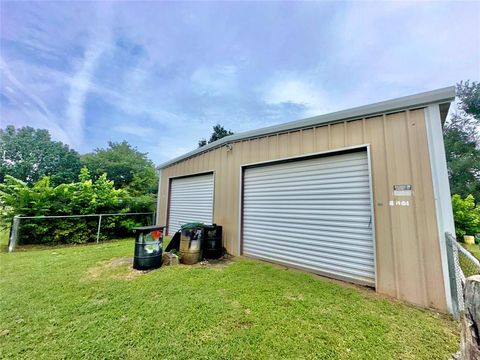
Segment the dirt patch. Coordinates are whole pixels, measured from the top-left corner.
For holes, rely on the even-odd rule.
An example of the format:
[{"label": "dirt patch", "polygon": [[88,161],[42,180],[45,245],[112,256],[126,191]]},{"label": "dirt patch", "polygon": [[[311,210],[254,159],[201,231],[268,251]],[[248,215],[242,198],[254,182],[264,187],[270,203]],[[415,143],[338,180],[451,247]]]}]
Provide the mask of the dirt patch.
[{"label": "dirt patch", "polygon": [[233,260],[232,261],[233,256],[227,254],[218,259],[214,259],[204,260],[196,264],[192,265],[184,265],[187,266],[202,267],[206,267],[214,269],[222,269],[232,264]]},{"label": "dirt patch", "polygon": [[287,294],[286,297],[288,300],[295,301],[303,301],[304,299],[304,295],[302,294]]},{"label": "dirt patch", "polygon": [[123,257],[119,258],[115,258],[107,261],[101,262],[94,266],[88,269],[84,280],[99,280],[103,279],[128,280],[126,281],[132,280],[148,272],[149,271],[141,271],[133,269],[133,258],[129,257]]}]

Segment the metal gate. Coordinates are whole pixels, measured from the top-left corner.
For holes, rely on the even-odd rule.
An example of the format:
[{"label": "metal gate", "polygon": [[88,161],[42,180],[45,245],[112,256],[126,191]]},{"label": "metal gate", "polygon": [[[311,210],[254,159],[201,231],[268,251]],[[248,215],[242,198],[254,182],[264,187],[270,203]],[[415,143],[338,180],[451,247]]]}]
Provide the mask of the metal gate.
[{"label": "metal gate", "polygon": [[213,223],[213,207],[214,185],[214,177],[213,172],[205,175],[200,175],[171,179],[169,197],[168,220],[168,234],[173,235],[180,227],[183,224],[191,222],[202,222],[208,224]]},{"label": "metal gate", "polygon": [[367,150],[339,155],[258,166],[244,169],[243,195],[243,254],[329,276],[367,285],[375,286],[375,269],[372,206],[369,167]]}]

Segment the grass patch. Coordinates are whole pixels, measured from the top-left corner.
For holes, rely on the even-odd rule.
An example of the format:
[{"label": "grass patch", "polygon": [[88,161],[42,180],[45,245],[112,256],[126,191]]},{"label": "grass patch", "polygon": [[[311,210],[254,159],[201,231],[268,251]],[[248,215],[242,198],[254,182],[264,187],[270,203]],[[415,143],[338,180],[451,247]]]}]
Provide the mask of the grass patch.
[{"label": "grass patch", "polygon": [[4,252],[8,251],[9,231],[9,229],[4,229],[0,228],[0,252]]},{"label": "grass patch", "polygon": [[461,245],[469,251],[473,256],[479,260],[480,260],[480,246],[477,244],[471,244],[461,243]]},{"label": "grass patch", "polygon": [[339,284],[306,274],[251,260],[236,258],[226,266],[187,266],[167,267],[149,272],[135,272],[123,258],[133,256],[133,240],[122,240],[91,246],[76,246],[0,255],[0,358],[57,359],[61,358],[104,359],[136,359],[140,358],[183,359],[302,359],[446,359],[458,349],[458,325],[448,317],[389,300],[369,291]]}]

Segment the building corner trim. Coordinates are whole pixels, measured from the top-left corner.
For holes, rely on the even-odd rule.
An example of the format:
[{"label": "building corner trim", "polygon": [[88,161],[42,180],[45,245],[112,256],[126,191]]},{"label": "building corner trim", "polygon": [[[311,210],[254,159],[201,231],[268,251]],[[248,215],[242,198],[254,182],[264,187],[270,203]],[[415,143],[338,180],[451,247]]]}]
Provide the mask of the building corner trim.
[{"label": "building corner trim", "polygon": [[157,199],[156,214],[155,219],[156,225],[166,225],[164,224],[160,224],[160,218],[159,220],[160,214],[161,194],[162,176],[161,178],[162,173],[162,169],[158,169],[158,182]]},{"label": "building corner trim", "polygon": [[456,284],[451,282],[447,249],[446,232],[455,233],[450,195],[450,191],[447,168],[439,103],[430,105],[424,109],[430,162],[432,175],[435,203],[438,233],[441,257],[441,263],[443,275],[446,300],[448,312],[457,317],[459,312],[458,305],[458,301],[456,297],[456,289],[451,288]]}]

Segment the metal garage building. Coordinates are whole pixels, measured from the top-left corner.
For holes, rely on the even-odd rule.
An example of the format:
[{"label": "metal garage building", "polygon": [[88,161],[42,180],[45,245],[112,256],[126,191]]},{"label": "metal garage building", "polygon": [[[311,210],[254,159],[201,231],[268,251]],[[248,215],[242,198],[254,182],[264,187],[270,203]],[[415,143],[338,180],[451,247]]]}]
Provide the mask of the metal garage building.
[{"label": "metal garage building", "polygon": [[454,232],[442,131],[442,126],[455,95],[455,87],[451,87],[229,136],[160,165],[160,179],[157,222],[167,224],[170,235],[184,222],[198,221],[223,225],[224,244],[229,253],[253,257],[356,283],[372,286],[379,292],[423,306],[451,312],[456,308],[450,281],[445,232]]}]

